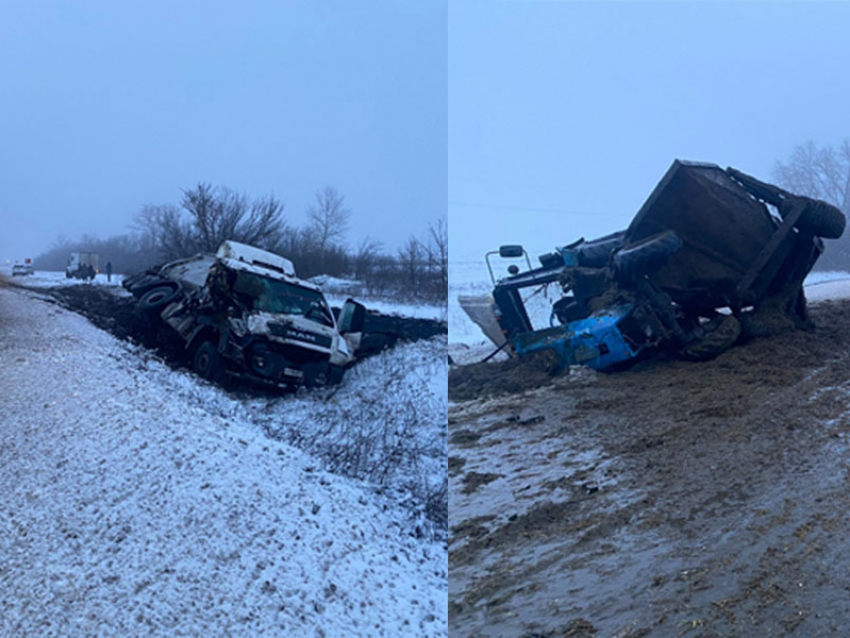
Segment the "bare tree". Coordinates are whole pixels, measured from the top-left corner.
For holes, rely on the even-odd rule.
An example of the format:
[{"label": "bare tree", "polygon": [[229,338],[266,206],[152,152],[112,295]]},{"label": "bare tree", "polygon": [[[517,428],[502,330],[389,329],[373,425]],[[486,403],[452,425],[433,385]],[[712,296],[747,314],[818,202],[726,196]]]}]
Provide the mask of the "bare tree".
[{"label": "bare tree", "polygon": [[448,287],[448,231],[446,217],[441,217],[434,223],[429,224],[428,244],[426,248],[428,257],[429,267],[433,269],[438,275],[438,282],[444,287]]},{"label": "bare tree", "polygon": [[361,242],[353,258],[354,272],[355,279],[362,280],[370,276],[373,270],[381,251],[382,243],[373,240],[367,236]]},{"label": "bare tree", "polygon": [[158,219],[159,228],[158,233],[158,243],[163,258],[167,260],[183,257],[197,253],[200,249],[200,244],[192,226],[182,218],[180,209],[167,205],[161,209]]},{"label": "bare tree", "polygon": [[[791,192],[824,200],[840,208],[846,215],[850,209],[850,140],[846,139],[834,148],[830,146],[819,147],[811,140],[794,148],[788,161],[784,163],[777,160],[773,170],[773,179]],[[827,249],[817,265],[822,269],[850,269],[850,234],[846,233],[840,240],[827,242]]]},{"label": "bare tree", "polygon": [[255,200],[251,203],[250,212],[235,229],[234,238],[248,244],[269,248],[279,244],[287,230],[283,214],[284,205],[272,195],[268,195]]},{"label": "bare tree", "polygon": [[331,247],[342,240],[347,232],[351,213],[350,209],[344,206],[344,196],[340,195],[334,187],[328,186],[315,192],[315,203],[310,206],[307,211],[309,221],[310,231],[315,239],[317,248],[320,254],[321,263],[324,264],[324,257]]},{"label": "bare tree", "polygon": [[194,230],[199,250],[209,252],[216,248],[213,244],[220,228],[227,224],[228,220],[223,219],[224,213],[222,202],[215,195],[214,190],[209,184],[199,183],[194,189],[187,189],[183,191],[183,197],[181,201],[182,208],[189,214]]},{"label": "bare tree", "polygon": [[408,289],[412,296],[419,297],[419,286],[421,279],[425,252],[420,241],[415,236],[411,235],[406,243],[402,248],[398,249],[398,260],[403,276],[403,280],[404,284]]},{"label": "bare tree", "polygon": [[824,200],[837,206],[843,211],[850,209],[850,140],[846,139],[836,149],[826,146],[818,148],[811,140],[796,147],[787,163],[777,162],[773,172],[774,178],[788,190]]},{"label": "bare tree", "polygon": [[200,182],[195,188],[184,190],[180,208],[173,206],[146,206],[135,215],[133,227],[141,239],[141,243],[160,255],[162,259],[173,259],[201,252],[214,252],[223,240],[233,240],[273,250],[282,240],[286,229],[283,213],[283,204],[271,195],[250,201],[247,196],[223,187],[214,187]]}]

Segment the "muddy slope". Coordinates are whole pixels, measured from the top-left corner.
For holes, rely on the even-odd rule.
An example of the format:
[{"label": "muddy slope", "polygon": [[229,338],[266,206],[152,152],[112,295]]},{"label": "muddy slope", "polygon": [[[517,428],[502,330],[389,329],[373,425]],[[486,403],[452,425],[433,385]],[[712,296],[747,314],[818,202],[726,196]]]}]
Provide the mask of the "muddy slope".
[{"label": "muddy slope", "polygon": [[817,331],[791,333],[738,346],[709,363],[651,360],[614,375],[579,369],[558,377],[535,377],[510,364],[489,366],[495,382],[482,367],[455,370],[449,380],[454,404],[450,411],[450,629],[454,636],[844,636],[850,611],[850,488],[850,302],[820,304],[812,309]]},{"label": "muddy slope", "polygon": [[[154,351],[173,367],[189,367],[189,361],[182,341],[169,329],[156,320],[152,321],[137,311],[136,300],[131,297],[120,297],[100,287],[81,285],[44,289],[42,290],[63,306],[88,318],[92,323],[119,338],[137,343]],[[439,321],[398,317],[369,312],[366,317],[361,358],[372,356],[403,341],[414,341],[447,333],[447,325]]]}]

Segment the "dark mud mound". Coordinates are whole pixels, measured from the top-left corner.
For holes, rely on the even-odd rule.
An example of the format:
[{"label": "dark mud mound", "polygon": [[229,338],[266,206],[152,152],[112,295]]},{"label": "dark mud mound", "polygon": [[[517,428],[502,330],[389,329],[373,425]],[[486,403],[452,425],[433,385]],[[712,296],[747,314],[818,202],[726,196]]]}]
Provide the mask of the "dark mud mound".
[{"label": "dark mud mound", "polygon": [[378,353],[388,348],[392,348],[400,342],[428,339],[441,334],[447,334],[447,324],[436,320],[408,318],[386,315],[371,311],[366,314],[362,341],[358,356],[364,358]]},{"label": "dark mud mound", "polygon": [[[190,369],[191,365],[183,342],[158,319],[149,319],[139,312],[135,298],[118,296],[107,290],[96,286],[79,285],[44,289],[63,306],[86,317],[95,325],[121,339],[136,343],[156,352],[170,367]],[[385,315],[370,311],[366,316],[359,360],[373,356],[400,343],[420,340],[447,333],[447,323],[433,320],[407,318]]]},{"label": "dark mud mound", "polygon": [[[830,357],[836,348],[846,349],[850,344],[850,300],[816,304],[809,309],[815,325],[814,331],[790,330],[776,336],[753,339],[730,349],[715,359],[707,362],[692,362],[670,359],[661,355],[638,362],[622,372],[600,375],[600,379],[612,378],[612,384],[621,386],[645,377],[658,379],[660,384],[677,382],[682,374],[699,374],[702,384],[708,384],[719,375],[728,380],[730,370],[744,387],[751,384],[771,383],[780,385],[801,374],[805,370]],[[454,401],[462,401],[491,396],[498,396],[516,393],[550,384],[555,377],[543,366],[516,360],[453,367],[449,376],[449,398]]]},{"label": "dark mud mound", "polygon": [[[583,617],[603,636],[812,636],[845,635],[846,609],[833,607],[846,591],[850,497],[850,300],[812,305],[815,331],[796,330],[735,346],[709,362],[649,359],[621,372],[562,379],[531,395],[483,404],[450,407],[449,436],[465,443],[452,445],[450,567],[460,585],[450,592],[450,633],[460,635],[535,635],[560,635],[563,618]],[[489,473],[504,476],[467,494],[467,475]],[[520,430],[517,426],[539,415],[546,418]],[[569,605],[556,610],[569,591]]]},{"label": "dark mud mound", "polygon": [[552,373],[544,367],[536,366],[532,363],[515,359],[498,362],[476,363],[465,366],[451,367],[449,374],[449,398],[453,401],[464,401],[489,396],[509,394],[549,384],[553,378]]}]

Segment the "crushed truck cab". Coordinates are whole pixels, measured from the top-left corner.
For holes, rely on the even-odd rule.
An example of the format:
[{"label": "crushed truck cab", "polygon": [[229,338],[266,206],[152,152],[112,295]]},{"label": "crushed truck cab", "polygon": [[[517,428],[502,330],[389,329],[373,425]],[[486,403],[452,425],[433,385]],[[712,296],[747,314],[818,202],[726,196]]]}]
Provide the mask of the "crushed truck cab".
[{"label": "crushed truck cab", "polygon": [[[547,352],[556,368],[579,364],[605,370],[634,360],[646,352],[662,350],[695,361],[715,357],[741,338],[765,336],[789,328],[811,329],[802,283],[824,249],[822,238],[836,239],[842,235],[846,221],[842,212],[828,203],[793,194],[731,168],[723,170],[717,165],[676,160],[625,230],[591,241],[582,239],[540,257],[540,266],[533,269],[521,246],[505,245],[497,252],[503,259],[524,257],[530,268],[524,272],[512,265],[509,276],[496,281],[487,254],[488,265],[494,285],[492,295],[460,298],[460,305],[498,348],[518,357]],[[552,306],[548,327],[533,326],[526,308],[527,292],[554,285],[562,292]]]},{"label": "crushed truck cab", "polygon": [[174,261],[142,274],[127,278],[122,285],[138,299],[139,309],[153,318],[159,318],[183,340],[198,374],[212,380],[224,375],[280,387],[316,386],[340,382],[345,369],[353,362],[361,339],[365,308],[350,298],[336,317],[319,287],[297,278],[291,261],[273,253],[233,241],[224,241],[214,255],[202,254]]}]

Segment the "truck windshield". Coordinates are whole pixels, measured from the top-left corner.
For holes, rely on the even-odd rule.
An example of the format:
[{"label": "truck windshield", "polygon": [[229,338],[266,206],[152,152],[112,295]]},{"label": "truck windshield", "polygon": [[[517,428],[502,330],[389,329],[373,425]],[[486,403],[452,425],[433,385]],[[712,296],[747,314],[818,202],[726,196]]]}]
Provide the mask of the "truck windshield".
[{"label": "truck windshield", "polygon": [[256,295],[252,294],[255,309],[272,313],[281,314],[300,315],[324,326],[333,326],[333,320],[326,302],[321,292],[313,290],[283,281],[275,280],[245,272],[240,272],[238,276],[242,281],[240,286],[256,291]]}]

